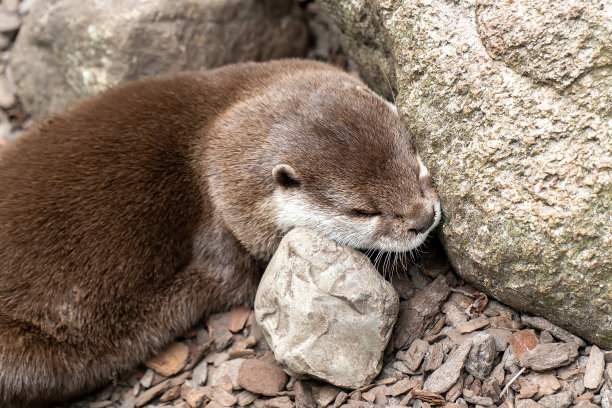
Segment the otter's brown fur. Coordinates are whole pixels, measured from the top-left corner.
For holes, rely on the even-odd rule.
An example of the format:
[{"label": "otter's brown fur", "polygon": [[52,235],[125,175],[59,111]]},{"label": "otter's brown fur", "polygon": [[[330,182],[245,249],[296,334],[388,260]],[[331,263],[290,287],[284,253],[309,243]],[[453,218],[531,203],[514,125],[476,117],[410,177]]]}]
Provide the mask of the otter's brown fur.
[{"label": "otter's brown fur", "polygon": [[[326,64],[294,60],[236,65],[207,72],[194,72],[133,82],[84,101],[40,124],[0,152],[0,407],[45,404],[63,400],[108,382],[116,373],[135,367],[206,315],[239,304],[251,305],[262,270],[290,225],[278,207],[278,201],[308,198],[319,216],[327,211],[342,211],[350,225],[377,217],[376,223],[369,221],[381,237],[393,230],[392,241],[424,232],[438,220],[430,200],[436,200],[429,177],[419,177],[419,165],[412,144],[387,104],[365,88],[360,81]],[[405,146],[390,140],[389,132]],[[398,217],[404,217],[401,225],[393,224]]]}]

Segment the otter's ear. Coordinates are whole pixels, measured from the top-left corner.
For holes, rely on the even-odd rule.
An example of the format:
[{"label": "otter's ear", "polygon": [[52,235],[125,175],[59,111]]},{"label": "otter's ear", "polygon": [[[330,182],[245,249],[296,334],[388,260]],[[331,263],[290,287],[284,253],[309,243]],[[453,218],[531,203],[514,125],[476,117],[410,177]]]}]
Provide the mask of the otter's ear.
[{"label": "otter's ear", "polygon": [[273,177],[277,184],[287,188],[300,186],[301,180],[295,169],[290,166],[286,164],[281,164],[274,167],[272,171]]}]

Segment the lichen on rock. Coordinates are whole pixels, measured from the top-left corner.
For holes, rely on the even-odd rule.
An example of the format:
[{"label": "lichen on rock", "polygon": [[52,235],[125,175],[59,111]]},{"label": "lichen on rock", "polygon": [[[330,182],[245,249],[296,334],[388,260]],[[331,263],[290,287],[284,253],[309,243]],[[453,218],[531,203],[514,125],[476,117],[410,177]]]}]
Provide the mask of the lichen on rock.
[{"label": "lichen on rock", "polygon": [[147,1],[133,0],[118,1],[108,0],[87,1],[73,0],[39,0],[24,22],[11,55],[11,65],[22,101],[30,114],[38,121],[50,113],[59,111],[85,96],[89,96],[121,83],[145,76],[173,73],[182,71],[214,68],[225,64],[255,60],[302,56],[306,54],[309,40],[305,17],[297,3],[289,0],[262,2],[255,0],[234,0],[218,2],[203,2],[195,0],[151,0]]},{"label": "lichen on rock", "polygon": [[[459,274],[502,301],[514,307],[545,316],[553,322],[604,347],[612,347],[612,237],[610,213],[612,202],[612,31],[612,4],[604,2],[545,0],[498,3],[487,0],[461,1],[319,0],[335,20],[345,49],[363,69],[362,75],[378,91],[385,92],[381,72],[368,67],[389,67],[392,72],[384,72],[397,90],[397,104],[436,182],[444,212],[441,236],[453,264]],[[378,41],[363,42],[364,33],[377,32]]]}]

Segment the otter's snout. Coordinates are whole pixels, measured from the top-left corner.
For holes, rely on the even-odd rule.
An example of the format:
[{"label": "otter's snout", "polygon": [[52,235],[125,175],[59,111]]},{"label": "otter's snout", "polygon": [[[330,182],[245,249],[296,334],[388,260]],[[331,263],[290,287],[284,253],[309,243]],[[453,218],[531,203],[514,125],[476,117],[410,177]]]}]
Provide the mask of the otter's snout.
[{"label": "otter's snout", "polygon": [[436,218],[435,209],[431,208],[429,211],[425,212],[416,220],[412,224],[410,230],[416,234],[426,233],[436,222]]},{"label": "otter's snout", "polygon": [[432,211],[424,216],[423,218],[417,221],[412,229],[417,233],[424,233],[426,232],[434,225],[435,221],[435,213],[432,208]]}]

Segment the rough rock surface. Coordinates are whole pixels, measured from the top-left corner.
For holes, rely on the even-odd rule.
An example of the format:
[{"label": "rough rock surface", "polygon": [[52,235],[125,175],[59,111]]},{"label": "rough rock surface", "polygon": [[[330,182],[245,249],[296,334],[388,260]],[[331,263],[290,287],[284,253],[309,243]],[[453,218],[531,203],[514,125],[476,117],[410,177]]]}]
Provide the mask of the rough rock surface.
[{"label": "rough rock surface", "polygon": [[549,320],[606,348],[612,345],[612,232],[609,217],[612,201],[612,36],[612,3],[583,0],[450,1],[440,0],[397,1],[379,0],[318,0],[329,11],[342,34],[343,48],[355,59],[367,81],[380,92],[389,95],[390,83],[395,85],[398,105],[437,184],[444,214],[442,237],[453,266],[462,277],[513,307],[545,316]]},{"label": "rough rock surface", "polygon": [[428,377],[424,384],[423,389],[435,393],[442,393],[448,391],[458,379],[465,360],[471,348],[472,344],[471,340],[468,340],[463,343],[449,356],[447,361],[442,365]]},{"label": "rough rock surface", "polygon": [[521,354],[518,358],[519,363],[524,367],[528,367],[536,371],[544,371],[566,365],[573,361],[578,354],[578,346],[574,343],[549,343],[547,344],[539,344],[531,350]]},{"label": "rough rock surface", "polygon": [[394,349],[400,349],[409,346],[415,340],[421,337],[433,322],[443,303],[450,293],[450,289],[443,275],[440,275],[436,280],[408,300],[401,302],[398,316],[397,323],[394,329]]},{"label": "rough rock surface", "polygon": [[[612,350],[598,350],[590,344],[583,346],[574,342],[551,344],[549,331],[525,329],[512,338],[510,331],[491,327],[497,319],[507,327],[516,326],[530,318],[488,298],[468,285],[461,285],[453,273],[445,273],[444,277],[452,291],[434,318],[434,324],[409,346],[394,353],[388,346],[380,374],[369,384],[355,390],[346,390],[312,379],[288,379],[275,362],[274,357],[254,318],[254,312],[250,311],[242,330],[233,325],[231,316],[243,314],[244,310],[236,308],[229,312],[212,315],[178,340],[189,348],[189,359],[181,373],[169,378],[143,367],[119,377],[110,386],[62,406],[66,408],[128,408],[139,407],[154,408],[223,407],[231,403],[257,408],[341,408],[383,406],[466,408],[494,407],[507,408],[523,406],[555,408],[574,406],[598,406],[612,408]],[[561,359],[564,366],[540,372],[518,366],[522,357],[529,352],[531,362],[550,360],[557,352],[550,352],[554,349],[579,350]],[[468,321],[488,319],[489,327],[462,334],[450,317],[458,311],[464,313]],[[494,369],[483,381],[472,374],[468,366],[485,367],[490,364],[490,337],[494,338],[496,348],[493,357]],[[410,277],[400,283],[416,287],[424,280],[422,264],[410,273]],[[431,281],[415,291],[415,295],[430,292],[440,281]],[[197,373],[204,365],[209,373],[205,383]],[[548,322],[540,323],[555,333],[559,328]],[[591,381],[601,385],[594,389],[584,387]],[[602,356],[607,364],[602,374],[600,368]],[[484,354],[481,345],[489,342],[488,351]],[[227,340],[227,332],[229,327],[236,329]],[[523,353],[517,358],[513,350]]]},{"label": "rough rock surface", "polygon": [[13,51],[12,65],[20,96],[27,110],[37,119],[70,105],[80,98],[97,93],[116,84],[148,75],[217,67],[228,63],[305,55],[308,44],[307,27],[297,3],[290,0],[275,0],[263,2],[256,0],[237,0],[204,2],[195,0],[160,0],[146,1],[136,0],[114,1],[49,0],[44,2],[39,1],[25,20]]},{"label": "rough rock surface", "polygon": [[399,299],[391,284],[383,279],[365,256],[354,250],[339,245],[329,239],[302,228],[296,228],[285,236],[265,272],[258,289],[255,302],[255,316],[278,362],[292,375],[309,375],[342,387],[357,388],[368,384],[381,370],[383,352],[389,340],[399,307]]},{"label": "rough rock surface", "polygon": [[245,361],[241,365],[238,374],[238,382],[242,387],[251,392],[269,396],[274,396],[284,388],[288,378],[285,372],[275,363],[255,359]]}]

